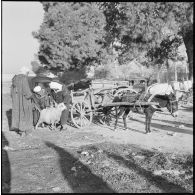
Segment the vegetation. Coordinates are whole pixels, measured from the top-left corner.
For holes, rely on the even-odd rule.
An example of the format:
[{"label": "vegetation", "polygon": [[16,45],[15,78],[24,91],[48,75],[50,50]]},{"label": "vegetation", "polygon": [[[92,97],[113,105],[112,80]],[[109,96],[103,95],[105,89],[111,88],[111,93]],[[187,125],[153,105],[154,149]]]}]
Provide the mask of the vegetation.
[{"label": "vegetation", "polygon": [[104,34],[105,18],[102,12],[98,8],[95,4],[66,2],[66,3],[61,2],[55,3],[48,2],[43,4],[45,12],[44,19],[39,31],[33,33],[34,37],[40,41],[40,47],[38,55],[41,62],[46,65],[51,66],[57,67],[61,67],[65,69],[78,69],[85,65],[89,65],[99,60],[100,57],[103,52],[102,42]]},{"label": "vegetation", "polygon": [[[40,41],[40,49],[38,54],[40,62],[50,67],[60,67],[65,70],[70,69],[77,69],[99,64],[107,64],[111,58],[116,57],[119,64],[125,64],[134,59],[141,61],[142,65],[147,66],[165,64],[168,66],[168,59],[177,60],[177,48],[184,42],[188,58],[189,70],[189,78],[192,79],[193,61],[193,2],[93,2],[89,3],[79,2],[42,2],[45,13],[44,20],[39,31],[32,34]],[[145,55],[144,61],[139,57]]]},{"label": "vegetation", "polygon": [[[116,48],[120,51],[119,54],[119,60],[123,63],[137,57],[144,51],[149,51],[150,55],[152,52],[150,51],[155,51],[153,58],[155,63],[156,59],[156,50],[163,52],[161,63],[164,59],[175,55],[175,49],[183,42],[179,40],[181,37],[186,47],[188,58],[189,65],[190,79],[192,77],[193,63],[193,18],[193,2],[157,2],[159,3],[151,2],[126,2],[118,3],[110,2],[108,3],[102,3],[102,5],[106,11],[105,10],[105,15],[106,15],[109,32],[108,35],[113,36],[112,40],[117,39],[121,44],[121,46]],[[176,47],[175,48],[172,55],[172,48]],[[173,38],[169,39],[171,34]],[[165,43],[168,48],[164,47]],[[157,58],[159,60],[159,54]]]}]

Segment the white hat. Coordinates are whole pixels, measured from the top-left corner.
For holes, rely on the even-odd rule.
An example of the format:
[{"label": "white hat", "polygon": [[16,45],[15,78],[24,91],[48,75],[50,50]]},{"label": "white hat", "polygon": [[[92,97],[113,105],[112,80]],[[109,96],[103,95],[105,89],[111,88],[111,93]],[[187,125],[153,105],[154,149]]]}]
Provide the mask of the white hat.
[{"label": "white hat", "polygon": [[51,82],[49,85],[51,89],[57,89],[57,91],[61,91],[62,89],[62,85],[56,82]]},{"label": "white hat", "polygon": [[36,91],[36,93],[41,91],[41,87],[40,86],[36,86],[33,90],[35,93]]}]

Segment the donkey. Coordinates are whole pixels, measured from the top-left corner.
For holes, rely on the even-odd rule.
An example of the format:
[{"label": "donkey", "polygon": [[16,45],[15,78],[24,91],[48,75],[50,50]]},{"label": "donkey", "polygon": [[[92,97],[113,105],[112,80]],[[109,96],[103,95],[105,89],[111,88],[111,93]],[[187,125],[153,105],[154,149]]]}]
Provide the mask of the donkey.
[{"label": "donkey", "polygon": [[[175,94],[171,93],[168,95],[155,95],[151,100],[151,102],[154,102],[159,103],[159,106],[155,106],[151,105],[142,107],[143,111],[145,114],[146,118],[145,122],[145,126],[146,134],[151,132],[150,128],[151,122],[152,117],[156,110],[157,111],[163,111],[159,108],[167,108],[173,117],[177,117],[178,115],[178,102],[176,98]],[[116,114],[116,119],[115,123],[114,130],[116,129],[119,117],[123,114],[124,129],[126,130],[127,128],[126,119],[130,111],[130,110],[135,111],[133,107],[134,106],[119,106],[119,112],[116,110],[118,110],[116,106],[115,108]],[[123,97],[115,99],[114,102],[128,102],[128,100],[127,96],[123,96]],[[136,111],[139,112],[139,108],[136,108]],[[105,109],[106,113],[107,112],[109,111]]]}]

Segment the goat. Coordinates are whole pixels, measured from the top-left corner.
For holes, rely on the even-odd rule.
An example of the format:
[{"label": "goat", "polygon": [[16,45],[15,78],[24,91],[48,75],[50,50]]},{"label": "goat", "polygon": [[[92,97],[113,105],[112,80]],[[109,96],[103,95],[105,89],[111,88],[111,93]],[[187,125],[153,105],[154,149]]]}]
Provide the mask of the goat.
[{"label": "goat", "polygon": [[67,109],[67,107],[63,104],[65,103],[61,103],[56,106],[57,107],[52,107],[46,108],[40,111],[40,116],[35,128],[36,130],[40,124],[44,122],[48,124],[54,126],[52,127],[56,126],[56,122],[57,124],[60,120],[61,115],[63,110]]}]

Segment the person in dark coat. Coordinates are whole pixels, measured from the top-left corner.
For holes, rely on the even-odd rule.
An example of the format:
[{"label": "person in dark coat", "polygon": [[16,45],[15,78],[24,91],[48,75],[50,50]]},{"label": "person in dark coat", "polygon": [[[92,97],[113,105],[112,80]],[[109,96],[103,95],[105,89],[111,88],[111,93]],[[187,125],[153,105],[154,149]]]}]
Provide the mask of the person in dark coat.
[{"label": "person in dark coat", "polygon": [[69,110],[72,99],[71,98],[70,92],[67,87],[63,84],[54,81],[49,84],[51,89],[52,89],[51,92],[52,96],[56,102],[58,104],[63,102],[66,105],[67,109],[65,109],[62,113],[60,120],[61,125],[62,125],[64,130],[68,129],[67,128],[67,122],[69,115]]},{"label": "person in dark coat", "polygon": [[[33,123],[34,127],[35,127],[38,121],[40,115],[40,111],[41,109],[42,110],[53,105],[54,105],[53,99],[51,95],[51,89],[49,87],[48,83],[42,83],[40,82],[33,90],[36,101],[35,103],[34,101],[35,105],[33,111]],[[38,106],[40,110],[39,110],[37,109],[37,105]]]},{"label": "person in dark coat", "polygon": [[30,89],[28,81],[28,76],[29,70],[24,67],[20,70],[20,74],[14,76],[12,80],[11,90],[12,106],[12,123],[11,130],[15,130],[17,132],[21,135],[26,135],[30,134],[33,129],[33,116],[32,111],[33,105],[32,103],[33,95]]},{"label": "person in dark coat", "polygon": [[[36,108],[38,107],[41,110],[49,106],[50,105],[48,101],[49,98],[48,97],[49,92],[47,92],[49,88],[49,85],[48,85],[52,80],[52,78],[50,78],[42,74],[40,74],[33,77],[29,78],[29,83],[31,90],[34,95],[34,100],[37,100],[32,103],[34,103],[33,112],[33,126],[35,127],[38,121],[40,115],[40,111]],[[36,87],[39,86],[44,90],[41,91],[45,90],[45,95],[43,94],[36,93],[34,90],[35,86]]]}]

